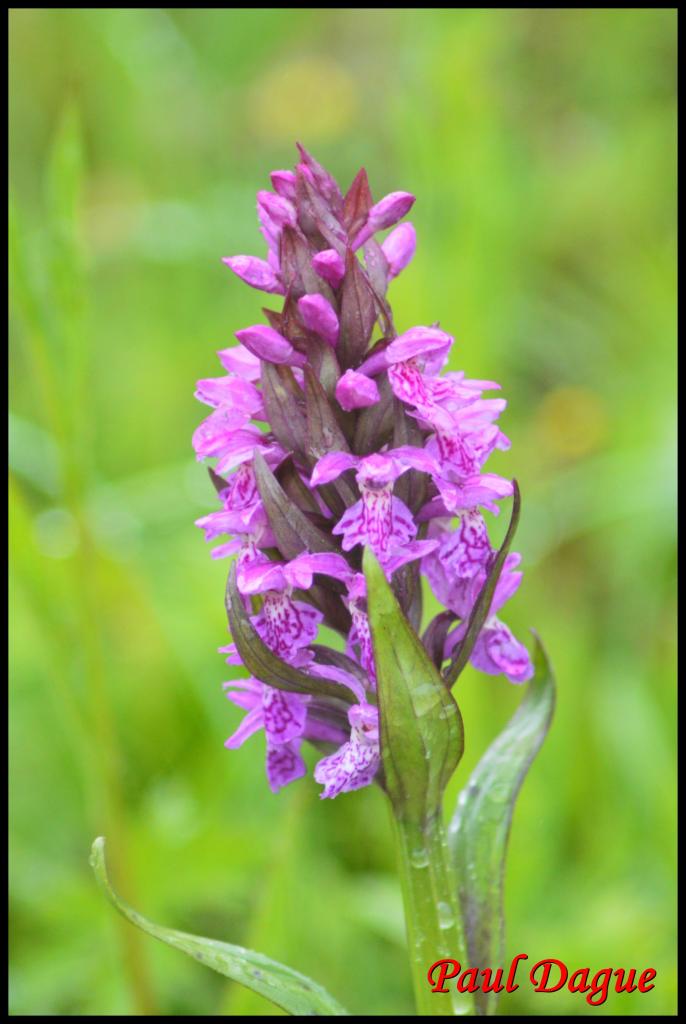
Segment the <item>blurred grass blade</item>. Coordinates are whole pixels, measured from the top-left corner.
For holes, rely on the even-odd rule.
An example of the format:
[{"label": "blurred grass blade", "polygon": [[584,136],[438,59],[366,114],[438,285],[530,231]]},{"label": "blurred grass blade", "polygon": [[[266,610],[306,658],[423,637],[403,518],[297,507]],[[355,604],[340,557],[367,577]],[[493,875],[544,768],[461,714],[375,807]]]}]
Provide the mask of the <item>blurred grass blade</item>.
[{"label": "blurred grass blade", "polygon": [[134,925],[163,942],[183,952],[221,974],[258,993],[291,1015],[346,1015],[346,1011],[319,985],[299,973],[260,954],[242,947],[165,928],[148,921],[125,903],[112,888],[107,873],[105,859],[105,838],[99,837],[93,843],[90,861],[99,884],[114,907]]},{"label": "blurred grass blade", "polygon": [[56,370],[61,373],[65,390],[65,405],[74,437],[83,437],[87,422],[83,411],[87,403],[87,368],[90,352],[86,328],[87,293],[81,217],[84,163],[83,140],[79,113],[74,103],[68,103],[62,112],[48,158],[45,181],[48,236],[47,252],[52,309],[59,337]]},{"label": "blurred grass blade", "polygon": [[83,142],[79,114],[74,104],[68,104],[63,110],[49,156],[45,179],[46,196],[54,249],[54,267],[57,283],[63,283],[69,294],[74,284],[80,284],[83,273],[83,255],[79,229],[79,209],[82,191],[84,164]]},{"label": "blurred grass blade", "polygon": [[472,610],[466,634],[444,675],[447,684],[452,687],[467,663],[482,627],[489,613],[494,592],[518,525],[521,505],[520,493],[517,481],[513,479],[513,503],[510,522],[505,537]]},{"label": "blurred grass blade", "polygon": [[440,808],[443,792],[462,755],[463,749],[462,720],[456,703],[401,609],[380,565],[367,548],[364,555],[364,569],[367,583],[368,611],[377,672],[380,715],[381,754],[387,790],[397,816],[422,822],[436,816]]},{"label": "blurred grass blade", "polygon": [[30,257],[31,244],[21,211],[10,194],[8,204],[8,246],[10,293],[12,305],[22,315],[28,328],[38,333],[47,331],[46,303],[44,294],[45,284]]},{"label": "blurred grass blade", "polygon": [[[470,966],[482,969],[504,963],[504,922],[503,899],[506,850],[515,802],[527,772],[549,729],[555,705],[555,685],[548,658],[538,637],[535,633],[535,674],[517,710],[505,728],[484,754],[459,796],[456,810],[448,832],[448,839],[455,862],[460,902],[465,923]],[[480,1014],[494,1014],[497,995],[480,992],[475,996]]]}]

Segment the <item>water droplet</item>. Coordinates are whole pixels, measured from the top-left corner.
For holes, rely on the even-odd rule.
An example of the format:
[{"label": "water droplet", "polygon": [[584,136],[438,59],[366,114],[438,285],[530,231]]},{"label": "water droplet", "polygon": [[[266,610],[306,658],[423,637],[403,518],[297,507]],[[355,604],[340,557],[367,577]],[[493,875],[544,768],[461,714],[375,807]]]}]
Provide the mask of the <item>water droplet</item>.
[{"label": "water droplet", "polygon": [[439,902],[437,905],[439,924],[440,928],[445,930],[453,926],[455,921],[453,911],[450,905],[445,902]]},{"label": "water droplet", "polygon": [[412,865],[417,868],[423,868],[428,866],[429,862],[428,851],[424,848],[419,848],[410,852],[410,858]]}]

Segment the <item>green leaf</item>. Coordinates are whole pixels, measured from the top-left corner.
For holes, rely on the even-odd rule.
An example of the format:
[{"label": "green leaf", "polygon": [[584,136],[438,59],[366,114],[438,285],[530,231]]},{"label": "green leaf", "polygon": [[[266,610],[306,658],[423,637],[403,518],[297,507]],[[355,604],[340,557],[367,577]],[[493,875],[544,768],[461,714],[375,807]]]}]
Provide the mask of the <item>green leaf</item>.
[{"label": "green leaf", "polygon": [[346,1011],[320,986],[302,974],[267,957],[242,947],[162,927],[147,920],[125,903],[112,888],[107,874],[105,858],[105,838],[99,837],[93,843],[90,861],[100,887],[115,908],[134,925],[163,942],[183,952],[221,974],[258,993],[291,1015],[347,1015]]},{"label": "green leaf", "polygon": [[[465,924],[470,966],[482,969],[504,963],[504,931],[503,896],[506,851],[515,802],[527,772],[548,731],[554,711],[555,687],[549,661],[538,637],[534,633],[536,645],[534,661],[535,674],[515,714],[481,759],[459,797],[456,810],[448,831],[448,840],[455,860],[460,902]],[[493,1014],[497,995],[479,992],[476,997],[480,1014]]]},{"label": "green leaf", "polygon": [[458,648],[450,665],[444,673],[444,677],[449,687],[454,684],[467,663],[482,627],[489,613],[494,592],[518,525],[521,504],[519,487],[516,480],[513,480],[513,503],[510,521],[506,535],[492,565],[485,582],[473,607],[465,636]]},{"label": "green leaf", "polygon": [[306,673],[283,661],[274,654],[257,633],[246,612],[236,582],[236,567],[234,563],[229,570],[226,589],[226,607],[230,630],[243,664],[254,677],[267,685],[293,692],[322,695],[353,703],[357,698],[347,687]]},{"label": "green leaf", "polygon": [[368,610],[377,674],[377,686],[380,714],[381,753],[386,788],[398,819],[419,823],[429,822],[440,813],[442,794],[461,757],[463,749],[463,726],[458,706],[401,609],[378,562],[367,548],[364,555],[364,568],[367,584]]}]

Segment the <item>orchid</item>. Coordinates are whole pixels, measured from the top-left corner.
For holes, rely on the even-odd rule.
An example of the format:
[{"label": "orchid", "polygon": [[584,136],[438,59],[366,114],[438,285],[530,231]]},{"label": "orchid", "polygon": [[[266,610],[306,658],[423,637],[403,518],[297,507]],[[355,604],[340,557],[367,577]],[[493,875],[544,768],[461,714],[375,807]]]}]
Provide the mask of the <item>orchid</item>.
[{"label": "orchid", "polygon": [[[516,481],[485,468],[493,452],[511,447],[498,422],[507,405],[498,383],[446,369],[456,347],[454,337],[437,324],[397,330],[387,290],[408,267],[416,251],[416,229],[404,219],[416,201],[412,194],[395,190],[374,203],[364,169],[346,192],[302,146],[296,169],[271,172],[272,189],[257,192],[257,217],[266,252],[223,259],[238,279],[281,303],[263,308],[266,321],[235,330],[236,343],[218,352],[224,375],[198,380],[195,396],[212,410],[192,435],[196,458],[208,465],[219,506],[196,521],[219,558],[231,556],[225,600],[232,642],[219,648],[229,665],[243,666],[247,677],[223,684],[228,700],[246,714],[225,742],[232,751],[261,734],[268,784],[273,793],[308,774],[308,745],[315,750],[312,773],[322,798],[333,799],[375,784],[388,796],[396,830],[417,1011],[432,1014],[492,1013],[496,996],[453,991],[449,998],[432,1000],[425,972],[444,956],[487,966],[497,961],[501,931],[502,880],[506,838],[517,789],[551,721],[553,682],[540,644],[534,659],[500,616],[522,582],[521,555],[510,551],[519,516],[520,496]],[[520,710],[481,761],[458,803],[448,847],[442,821],[442,795],[462,756],[464,724],[452,690],[468,662],[478,671],[527,688]],[[279,1005],[317,1012],[344,1012],[325,992],[314,1003],[300,983]],[[500,546],[491,540],[488,518],[511,501],[510,522]],[[424,597],[431,595],[440,610],[422,626]]]},{"label": "orchid", "polygon": [[[426,657],[451,686],[468,659],[476,669],[521,685],[535,673],[529,652],[499,616],[521,582],[520,555],[508,552],[519,503],[516,483],[484,468],[493,452],[511,447],[497,422],[507,405],[496,382],[445,370],[456,339],[437,324],[396,330],[386,290],[414,258],[417,232],[405,217],[416,200],[409,192],[393,192],[374,203],[364,170],[344,196],[333,177],[301,147],[296,170],[271,173],[272,190],[257,193],[258,220],[267,255],[226,257],[227,266],[250,287],[284,297],[282,310],[264,309],[268,322],[235,331],[239,345],[219,353],[227,376],[198,382],[195,396],[215,409],[193,436],[197,458],[216,460],[211,474],[223,508],[197,521],[210,541],[224,530],[233,537],[212,552],[216,558],[235,552],[238,557],[229,579],[227,606],[234,643],[222,648],[230,664],[243,664],[251,677],[226,686],[228,697],[248,714],[226,744],[233,749],[258,730],[265,734],[267,778],[273,791],[307,772],[300,748],[307,739],[326,752],[313,769],[325,799],[380,782],[399,815],[402,802],[383,756],[384,738],[393,745],[393,682],[384,684],[383,657],[368,560],[374,557],[410,630],[418,636],[424,585],[444,609],[426,626],[421,643]],[[505,545],[498,551],[490,539],[486,514],[499,514],[501,502],[515,496],[515,512]],[[342,637],[338,649],[316,642],[324,624]],[[460,714],[451,697],[444,714]]]}]

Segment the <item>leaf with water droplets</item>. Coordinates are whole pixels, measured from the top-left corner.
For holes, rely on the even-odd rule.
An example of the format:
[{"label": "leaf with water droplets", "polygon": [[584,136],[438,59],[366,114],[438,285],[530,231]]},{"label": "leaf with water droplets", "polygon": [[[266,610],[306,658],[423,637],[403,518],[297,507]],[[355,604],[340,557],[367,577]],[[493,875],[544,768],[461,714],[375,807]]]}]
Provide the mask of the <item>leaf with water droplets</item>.
[{"label": "leaf with water droplets", "polygon": [[[483,756],[460,795],[448,835],[457,873],[459,894],[466,932],[470,966],[483,969],[504,963],[504,933],[503,900],[505,856],[515,802],[527,772],[549,729],[555,704],[555,686],[549,662],[539,639],[536,635],[535,674],[514,716]],[[495,1010],[496,994],[478,992],[476,998],[480,1014],[492,1014]]]},{"label": "leaf with water droplets", "polygon": [[162,927],[146,919],[119,897],[112,887],[107,873],[105,857],[105,838],[99,837],[93,843],[90,861],[99,885],[114,908],[135,926],[157,939],[177,949],[213,970],[254,991],[292,1015],[348,1015],[346,1011],[319,985],[304,975],[263,955],[242,947]]}]

